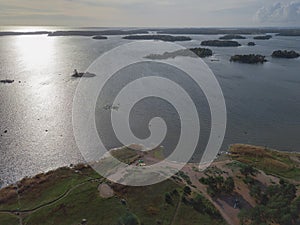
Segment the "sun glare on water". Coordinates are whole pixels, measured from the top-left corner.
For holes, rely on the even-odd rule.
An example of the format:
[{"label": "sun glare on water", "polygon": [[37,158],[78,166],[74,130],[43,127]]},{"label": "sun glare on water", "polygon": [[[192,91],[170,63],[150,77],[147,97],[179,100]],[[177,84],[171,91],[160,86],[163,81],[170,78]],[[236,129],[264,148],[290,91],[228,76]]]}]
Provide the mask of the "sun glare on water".
[{"label": "sun glare on water", "polygon": [[18,53],[19,57],[18,57],[22,64],[24,68],[29,69],[42,69],[50,66],[48,65],[52,63],[53,63],[55,56],[54,58],[55,50],[55,45],[56,39],[54,38],[50,38],[45,35],[39,35],[33,36],[29,35],[31,36],[19,36],[15,38],[15,47]]}]

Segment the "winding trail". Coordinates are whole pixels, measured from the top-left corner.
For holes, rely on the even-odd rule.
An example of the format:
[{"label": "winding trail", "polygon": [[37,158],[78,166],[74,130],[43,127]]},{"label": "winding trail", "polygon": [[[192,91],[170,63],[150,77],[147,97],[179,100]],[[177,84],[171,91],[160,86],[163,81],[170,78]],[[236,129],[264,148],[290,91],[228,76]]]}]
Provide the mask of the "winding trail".
[{"label": "winding trail", "polygon": [[177,204],[173,218],[170,224],[170,225],[174,225],[175,224],[175,220],[178,214],[182,201],[182,199],[183,193],[179,196],[179,200]]},{"label": "winding trail", "polygon": [[37,211],[41,209],[52,205],[63,199],[68,196],[71,192],[79,187],[84,185],[90,182],[99,181],[103,181],[103,178],[96,178],[94,179],[90,179],[84,182],[78,184],[65,191],[62,195],[55,199],[50,201],[50,202],[45,203],[31,209],[19,210],[0,210],[0,213],[11,214],[12,214],[15,216],[19,216],[21,217],[22,215],[32,213]]}]

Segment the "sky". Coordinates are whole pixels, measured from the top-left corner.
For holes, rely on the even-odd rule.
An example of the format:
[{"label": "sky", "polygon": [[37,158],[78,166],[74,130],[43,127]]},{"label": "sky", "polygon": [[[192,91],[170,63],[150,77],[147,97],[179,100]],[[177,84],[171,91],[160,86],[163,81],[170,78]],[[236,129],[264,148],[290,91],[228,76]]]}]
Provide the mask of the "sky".
[{"label": "sky", "polygon": [[109,27],[225,27],[239,27],[276,26],[291,27],[300,26],[300,0],[283,0],[279,1],[269,0],[170,0],[48,0],[0,0],[0,26],[11,25],[44,26],[86,26]]}]

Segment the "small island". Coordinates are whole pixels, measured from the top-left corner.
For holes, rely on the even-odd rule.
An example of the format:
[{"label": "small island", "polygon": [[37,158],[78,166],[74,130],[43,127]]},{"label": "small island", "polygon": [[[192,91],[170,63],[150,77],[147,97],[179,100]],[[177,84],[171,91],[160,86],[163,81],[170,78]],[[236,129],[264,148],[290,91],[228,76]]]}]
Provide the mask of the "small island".
[{"label": "small island", "polygon": [[221,47],[237,47],[242,45],[240,44],[236,41],[227,41],[213,40],[210,40],[206,41],[202,41],[201,44],[203,46]]},{"label": "small island", "polygon": [[109,39],[107,37],[99,35],[95,36],[93,36],[92,39],[97,40],[104,40]]},{"label": "small island", "polygon": [[131,36],[127,36],[123,37],[123,39],[132,40],[158,40],[170,42],[181,41],[189,41],[193,40],[189,37],[184,36],[180,36],[162,35],[129,35]]},{"label": "small island", "polygon": [[221,37],[218,39],[225,40],[240,39],[246,39],[246,37],[239,35],[233,34],[229,34],[227,35],[226,35],[222,37]]},{"label": "small island", "polygon": [[253,42],[250,42],[249,41],[248,46],[254,46],[257,45]]},{"label": "small island", "polygon": [[258,40],[268,40],[272,38],[272,35],[265,35],[261,36],[257,36],[253,37],[253,39]]},{"label": "small island", "polygon": [[262,64],[268,61],[265,58],[265,56],[252,54],[248,54],[250,55],[235,55],[230,58],[230,61],[233,62],[237,62],[251,64],[256,64],[260,63]]},{"label": "small island", "polygon": [[300,54],[292,50],[293,51],[282,50],[284,51],[280,50],[276,50],[278,51],[274,51],[272,54],[272,57],[277,58],[289,58],[287,59],[298,58],[300,55]]},{"label": "small island", "polygon": [[189,50],[191,51],[201,58],[203,58],[208,57],[213,55],[213,53],[211,49],[205,48],[190,48]]},{"label": "small island", "polygon": [[5,80],[0,80],[0,83],[10,84],[14,82],[14,80],[8,79],[3,79]]}]

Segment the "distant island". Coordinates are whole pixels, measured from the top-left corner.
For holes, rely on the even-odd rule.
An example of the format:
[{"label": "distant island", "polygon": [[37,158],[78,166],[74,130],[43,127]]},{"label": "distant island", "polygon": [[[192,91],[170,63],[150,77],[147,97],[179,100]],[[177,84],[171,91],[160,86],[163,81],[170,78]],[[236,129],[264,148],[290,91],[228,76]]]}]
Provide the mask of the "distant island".
[{"label": "distant island", "polygon": [[266,61],[265,56],[252,54],[248,54],[250,55],[235,55],[230,58],[230,61],[233,62],[238,62],[242,63],[255,64],[267,62],[267,59]]},{"label": "distant island", "polygon": [[277,58],[287,58],[291,59],[294,58],[298,58],[300,55],[300,54],[292,50],[293,51],[281,50],[276,50],[278,51],[274,51],[272,54],[272,57]]},{"label": "distant island", "polygon": [[52,32],[44,31],[28,32],[19,32],[3,31],[1,32],[0,30],[0,36],[6,36],[21,35],[42,35],[49,34]]},{"label": "distant island", "polygon": [[172,58],[175,58],[179,56],[185,56],[194,57],[199,56],[197,57],[203,58],[208,57],[213,55],[213,54],[212,50],[205,48],[193,48],[189,49],[182,49],[177,51],[171,52],[166,52],[162,54],[152,54],[145,57],[146,58],[154,60],[160,60]]},{"label": "distant island", "polygon": [[273,33],[282,36],[300,36],[300,29],[298,28],[226,28],[228,29],[220,28],[163,28],[159,29],[152,29],[153,31],[157,31],[158,33],[169,34],[184,34],[215,35],[235,34],[246,35],[264,35],[269,33]]},{"label": "distant island", "polygon": [[96,36],[91,37],[96,40],[102,40],[109,39],[105,36],[98,35]]},{"label": "distant island", "polygon": [[113,29],[96,31],[98,30],[73,30],[49,31],[24,32],[10,31],[0,31],[0,36],[15,35],[36,35],[47,34],[50,36],[85,36],[108,35],[124,35],[143,34],[147,34],[150,32],[156,32],[159,34],[173,34],[171,35],[179,34],[183,34],[190,35],[188,34],[201,35],[237,35],[235,34],[244,35],[264,35],[268,33],[273,33],[279,36],[300,36],[300,28],[232,28],[228,29],[218,28],[150,28],[148,29],[144,28],[131,30],[125,29],[124,30],[120,29],[117,30]]},{"label": "distant island", "polygon": [[221,37],[218,39],[225,40],[240,39],[246,39],[246,37],[239,35],[233,34],[229,34],[227,35],[226,35],[222,37]]},{"label": "distant island", "polygon": [[51,32],[47,35],[50,36],[92,36],[111,35],[124,35],[137,34],[141,34],[148,33],[148,31],[143,29],[139,29],[141,30],[112,30],[94,31],[81,30],[73,31],[59,31]]},{"label": "distant island", "polygon": [[265,35],[261,36],[257,36],[253,37],[253,39],[258,40],[268,40],[272,38],[272,35]]},{"label": "distant island", "polygon": [[300,29],[289,29],[287,30],[283,30],[278,34],[276,35],[279,36],[300,36]]},{"label": "distant island", "polygon": [[170,42],[181,41],[189,41],[193,40],[189,37],[184,36],[180,36],[162,35],[129,35],[131,36],[127,36],[123,37],[123,39],[134,40],[158,40]]},{"label": "distant island", "polygon": [[207,48],[190,48],[189,50],[193,52],[198,56],[202,58],[212,56],[213,54],[212,50]]},{"label": "distant island", "polygon": [[253,42],[250,42],[249,41],[248,46],[254,46],[257,45]]},{"label": "distant island", "polygon": [[237,47],[242,45],[240,44],[236,41],[227,41],[213,40],[209,40],[207,41],[202,41],[201,44],[202,46],[206,46],[221,47]]},{"label": "distant island", "polygon": [[0,83],[7,83],[5,84],[9,83],[7,84],[12,83],[14,82],[14,80],[8,79],[7,79],[3,79],[5,80],[0,80]]}]

